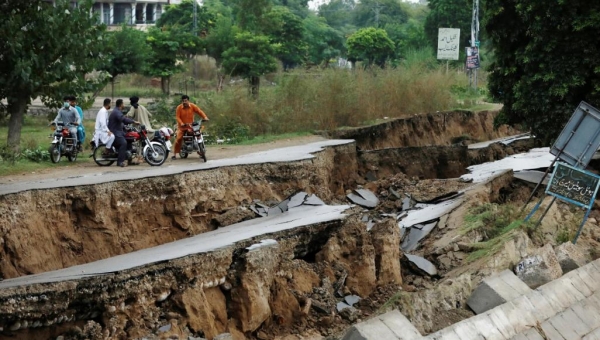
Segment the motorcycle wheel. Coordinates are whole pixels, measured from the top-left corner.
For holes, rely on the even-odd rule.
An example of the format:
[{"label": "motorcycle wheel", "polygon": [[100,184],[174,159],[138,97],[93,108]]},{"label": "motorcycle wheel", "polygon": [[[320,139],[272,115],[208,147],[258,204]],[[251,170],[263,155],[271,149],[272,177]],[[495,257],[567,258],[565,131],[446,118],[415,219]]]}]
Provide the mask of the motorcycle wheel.
[{"label": "motorcycle wheel", "polygon": [[93,154],[93,158],[96,164],[100,166],[108,166],[112,165],[115,161],[110,159],[111,158],[105,159],[103,155],[102,155],[107,149],[105,145],[100,145],[99,147],[95,148]]},{"label": "motorcycle wheel", "polygon": [[154,166],[159,166],[163,164],[167,159],[167,152],[166,148],[162,145],[158,144],[160,145],[153,145],[155,152],[156,150],[156,155],[154,155],[154,152],[150,149],[147,150],[144,156],[144,158],[149,165]]},{"label": "motorcycle wheel", "polygon": [[185,151],[182,149],[179,154],[182,159],[184,159],[188,157],[188,155],[187,151]]},{"label": "motorcycle wheel", "polygon": [[206,164],[207,160],[206,155],[206,148],[204,143],[199,144],[201,156],[203,160]]},{"label": "motorcycle wheel", "polygon": [[78,154],[77,150],[74,149],[71,153],[68,154],[67,157],[70,162],[73,162],[77,160]]},{"label": "motorcycle wheel", "polygon": [[60,160],[62,155],[61,154],[60,149],[58,144],[52,144],[49,149],[50,158],[53,164],[54,163],[58,163]]}]

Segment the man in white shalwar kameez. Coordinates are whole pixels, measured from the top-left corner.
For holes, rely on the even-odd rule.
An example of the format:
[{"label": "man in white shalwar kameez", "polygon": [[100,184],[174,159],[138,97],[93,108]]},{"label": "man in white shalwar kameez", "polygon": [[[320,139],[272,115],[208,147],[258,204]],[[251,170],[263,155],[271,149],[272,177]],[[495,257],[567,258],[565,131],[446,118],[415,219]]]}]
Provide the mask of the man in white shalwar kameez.
[{"label": "man in white shalwar kameez", "polygon": [[131,107],[126,116],[130,117],[139,122],[143,125],[145,125],[147,131],[153,134],[154,130],[152,127],[150,122],[150,118],[152,115],[145,107],[139,104],[139,98],[136,96],[130,98],[130,103]]},{"label": "man in white shalwar kameez", "polygon": [[96,119],[95,126],[94,141],[97,147],[99,144],[99,142],[105,144],[107,149],[111,149],[115,138],[114,134],[108,129],[107,121],[108,123],[109,114],[108,110],[110,109],[111,105],[111,99],[107,98],[103,101],[104,106],[98,113]]}]

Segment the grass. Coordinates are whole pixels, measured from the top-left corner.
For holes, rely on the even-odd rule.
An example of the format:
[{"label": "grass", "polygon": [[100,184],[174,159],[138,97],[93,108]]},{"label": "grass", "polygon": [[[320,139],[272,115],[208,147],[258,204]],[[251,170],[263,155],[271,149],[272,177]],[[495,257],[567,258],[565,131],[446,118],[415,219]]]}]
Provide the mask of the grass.
[{"label": "grass", "polygon": [[474,250],[467,258],[467,262],[472,262],[483,258],[487,258],[495,254],[503,248],[505,243],[513,239],[517,230],[522,229],[530,231],[533,225],[532,220],[525,222],[521,218],[520,210],[514,205],[510,204],[505,204],[501,205],[493,203],[487,203],[476,207],[473,207],[465,217],[465,223],[459,232],[464,235],[475,232],[480,233],[483,237],[483,241],[475,243],[471,245]]},{"label": "grass", "polygon": [[291,133],[287,133],[275,135],[272,134],[256,136],[246,140],[244,140],[236,145],[251,145],[263,143],[267,143],[280,140],[300,137],[314,135],[310,132],[293,132]]}]

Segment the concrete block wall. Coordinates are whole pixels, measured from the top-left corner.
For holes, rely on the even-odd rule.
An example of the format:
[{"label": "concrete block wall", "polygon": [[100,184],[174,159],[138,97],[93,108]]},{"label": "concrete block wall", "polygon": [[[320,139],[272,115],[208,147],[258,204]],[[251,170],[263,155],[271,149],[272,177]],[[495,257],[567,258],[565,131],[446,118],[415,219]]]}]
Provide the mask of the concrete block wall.
[{"label": "concrete block wall", "polygon": [[389,339],[414,340],[420,339],[443,340],[540,340],[544,339],[551,340],[600,340],[600,259],[565,274],[560,278],[533,290],[527,289],[515,281],[510,272],[504,272],[484,281],[486,288],[494,292],[506,302],[484,311],[477,315],[425,337],[421,336],[405,317],[397,311],[393,311],[353,326],[342,340]]}]

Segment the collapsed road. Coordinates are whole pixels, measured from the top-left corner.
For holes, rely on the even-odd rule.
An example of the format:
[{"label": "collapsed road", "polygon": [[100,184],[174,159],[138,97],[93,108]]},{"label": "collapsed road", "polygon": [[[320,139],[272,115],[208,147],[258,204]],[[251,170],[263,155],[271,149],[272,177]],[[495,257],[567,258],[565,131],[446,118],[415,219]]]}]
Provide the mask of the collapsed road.
[{"label": "collapsed road", "polygon": [[[463,150],[455,160],[436,149],[436,162],[427,161],[427,153],[415,161],[423,170],[408,177],[397,170],[411,160],[389,158],[392,146],[386,143],[385,157],[373,158],[378,153],[357,140],[334,140],[194,165],[93,175],[50,181],[40,181],[0,186],[0,229],[1,235],[0,266],[0,339],[155,339],[217,338],[228,332],[233,338],[294,339],[340,336],[347,326],[377,313],[396,293],[417,288],[414,297],[436,287],[436,282],[460,265],[458,250],[449,264],[440,260],[449,254],[428,250],[432,232],[447,231],[460,221],[452,215],[473,202],[496,201],[518,189],[509,170],[540,169],[550,163],[536,151],[507,158],[518,160],[466,170],[469,165],[501,158],[522,150],[514,145],[528,140],[512,137],[512,141],[468,148],[466,144],[452,146]],[[447,139],[440,148],[451,146],[450,139],[464,135],[462,124],[466,119],[482,120],[475,125],[486,127],[493,114],[469,115],[459,112],[404,119],[390,125],[423,127],[426,121],[441,125],[431,129],[432,143],[422,149],[434,149],[442,129]],[[452,293],[456,304],[452,308],[432,303],[427,307],[414,303],[411,319],[424,334],[441,329],[426,318],[433,308],[455,310],[475,283],[475,279],[464,286],[453,285],[466,293]],[[454,179],[436,180],[436,164],[450,161],[465,165]],[[368,141],[373,145],[382,145],[391,129],[388,125],[375,136],[371,127]],[[493,139],[500,137],[497,131],[473,128],[470,133]],[[421,130],[419,143],[426,144],[426,137]],[[441,234],[434,239],[443,242],[449,235]],[[308,193],[300,199],[296,195],[300,190]],[[414,146],[394,145],[398,150]],[[470,315],[455,311],[464,318]]]}]

